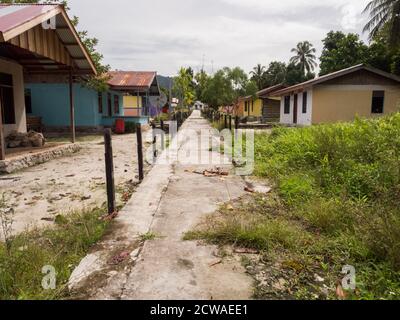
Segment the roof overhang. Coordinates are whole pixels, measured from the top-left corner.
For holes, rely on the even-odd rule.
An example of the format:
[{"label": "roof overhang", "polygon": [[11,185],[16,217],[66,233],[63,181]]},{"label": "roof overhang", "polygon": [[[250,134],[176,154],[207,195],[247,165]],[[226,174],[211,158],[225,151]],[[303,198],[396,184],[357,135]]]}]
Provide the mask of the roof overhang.
[{"label": "roof overhang", "polygon": [[[73,71],[74,74],[95,75],[97,74],[95,66],[85,46],[81,41],[79,36],[62,5],[38,5],[26,4],[24,5],[0,5],[0,44],[1,50],[0,55],[4,57],[13,59],[24,66],[25,71],[29,73],[49,73],[56,72],[60,73]],[[68,56],[63,62],[45,55],[37,48],[39,44],[44,46],[44,42],[49,43],[56,41],[58,46],[61,46]],[[54,30],[55,39],[49,38],[48,29]],[[29,45],[22,46],[22,40],[29,42]],[[32,35],[33,40],[28,37]]]}]

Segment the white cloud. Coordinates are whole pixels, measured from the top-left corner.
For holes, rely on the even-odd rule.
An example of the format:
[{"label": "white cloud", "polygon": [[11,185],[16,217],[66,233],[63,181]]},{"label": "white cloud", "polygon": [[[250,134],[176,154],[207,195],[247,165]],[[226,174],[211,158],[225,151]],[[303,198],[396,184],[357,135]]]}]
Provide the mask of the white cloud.
[{"label": "white cloud", "polygon": [[181,65],[200,67],[204,54],[206,67],[210,72],[214,60],[214,68],[238,65],[248,71],[257,63],[267,64],[272,60],[287,61],[290,57],[290,50],[299,41],[310,40],[320,52],[322,45],[321,41],[329,30],[343,30],[349,32],[361,32],[363,20],[361,13],[368,0],[282,0],[278,1],[260,0],[121,0],[108,1],[83,0],[68,0],[73,13],[80,17],[80,28],[86,29],[100,40],[99,48],[105,57],[105,61],[117,69],[156,70],[162,74],[174,74]]}]

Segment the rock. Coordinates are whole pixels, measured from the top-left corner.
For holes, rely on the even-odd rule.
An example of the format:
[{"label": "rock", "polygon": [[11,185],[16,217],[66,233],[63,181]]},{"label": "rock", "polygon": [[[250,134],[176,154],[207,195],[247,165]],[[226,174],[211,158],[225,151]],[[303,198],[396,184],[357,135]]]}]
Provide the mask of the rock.
[{"label": "rock", "polygon": [[314,280],[317,282],[321,283],[325,281],[325,279],[321,277],[317,274],[314,274]]},{"label": "rock", "polygon": [[8,148],[17,148],[21,146],[21,141],[13,141],[15,140],[8,142],[8,145],[7,143]]}]

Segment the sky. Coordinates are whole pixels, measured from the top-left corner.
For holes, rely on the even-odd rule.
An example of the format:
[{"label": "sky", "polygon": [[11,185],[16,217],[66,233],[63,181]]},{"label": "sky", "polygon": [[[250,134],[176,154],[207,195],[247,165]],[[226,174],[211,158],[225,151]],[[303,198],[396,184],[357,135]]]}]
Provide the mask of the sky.
[{"label": "sky", "polygon": [[209,74],[224,66],[233,67],[238,66],[248,72],[258,63],[266,65],[275,60],[287,62],[292,55],[291,50],[300,41],[309,40],[315,47],[319,58],[322,48],[322,40],[331,29],[359,33],[366,42],[367,36],[361,32],[367,18],[362,12],[369,0],[109,0],[105,1],[93,0],[69,0],[70,15],[77,15],[80,19],[79,30],[88,30],[89,35],[99,39],[98,49],[104,56],[104,62],[111,65],[112,69],[124,70],[155,71],[159,74],[168,76],[176,74],[180,67],[192,67],[196,72],[203,67]]}]

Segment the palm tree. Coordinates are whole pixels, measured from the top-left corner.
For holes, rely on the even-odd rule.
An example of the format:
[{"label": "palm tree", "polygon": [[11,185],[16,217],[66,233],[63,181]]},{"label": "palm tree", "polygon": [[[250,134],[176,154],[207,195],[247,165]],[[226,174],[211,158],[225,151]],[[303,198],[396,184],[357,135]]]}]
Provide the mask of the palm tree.
[{"label": "palm tree", "polygon": [[257,64],[257,66],[252,69],[254,70],[250,72],[251,77],[252,75],[252,80],[256,83],[260,91],[261,90],[262,90],[264,85],[265,79],[265,77],[266,67],[261,65],[262,64]]},{"label": "palm tree", "polygon": [[297,44],[297,47],[292,49],[291,52],[293,52],[296,54],[290,60],[290,62],[296,65],[300,65],[302,71],[303,71],[304,75],[306,75],[306,73],[314,71],[315,67],[317,66],[315,52],[316,54],[316,49],[312,47],[314,46],[308,41],[304,41]]},{"label": "palm tree", "polygon": [[365,26],[363,32],[369,32],[369,36],[371,40],[379,33],[383,31],[388,32],[388,42],[389,46],[393,47],[400,46],[400,0],[371,0],[365,9],[363,13],[369,13],[370,17],[369,22]]}]

